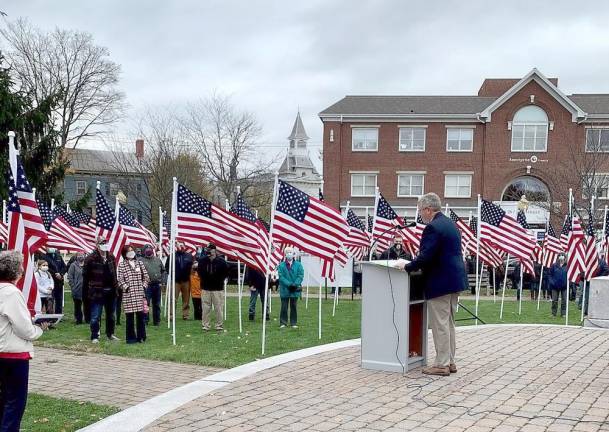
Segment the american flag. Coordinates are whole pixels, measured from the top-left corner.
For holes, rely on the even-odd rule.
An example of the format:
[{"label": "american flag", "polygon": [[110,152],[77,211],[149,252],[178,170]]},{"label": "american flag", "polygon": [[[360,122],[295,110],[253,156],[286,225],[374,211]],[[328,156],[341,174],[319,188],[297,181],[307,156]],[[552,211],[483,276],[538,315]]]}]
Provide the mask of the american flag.
[{"label": "american flag", "polygon": [[512,217],[508,215],[498,206],[486,200],[482,200],[481,210],[480,233],[480,239],[488,242],[496,248],[502,250],[516,258],[524,260],[532,258],[533,251],[535,247],[535,239]]},{"label": "american flag", "polygon": [[280,248],[275,245],[270,245],[270,238],[268,230],[261,219],[257,218],[240,194],[238,194],[235,201],[231,207],[230,212],[251,224],[256,236],[259,247],[258,253],[246,253],[242,254],[243,260],[249,265],[254,267],[264,274],[266,274],[267,258],[267,251],[270,247],[270,270],[274,269],[282,259]]},{"label": "american flag", "polygon": [[8,225],[5,219],[3,217],[1,221],[0,219],[0,244],[4,245],[5,247],[8,242]]},{"label": "american flag", "polygon": [[[285,182],[278,180],[277,201],[274,214],[272,237],[283,243],[289,244],[320,258],[324,261],[330,261],[332,266],[337,252],[342,246],[348,235],[349,227],[341,214],[337,211],[318,199],[312,197]],[[321,276],[330,277],[330,273],[326,273]]]},{"label": "american flag", "polygon": [[349,233],[347,238],[345,241],[345,246],[349,254],[356,259],[361,260],[370,244],[370,236],[364,224],[358,216],[354,213],[352,209],[348,209],[346,219],[349,226]]},{"label": "american flag", "polygon": [[476,216],[472,216],[470,219],[470,221],[469,225],[472,232],[477,234],[478,230],[477,223],[477,218]]},{"label": "american flag", "polygon": [[450,217],[456,225],[461,234],[462,249],[464,250],[464,254],[475,255],[479,252],[479,255],[480,260],[490,267],[496,267],[502,264],[503,261],[501,256],[488,244],[484,242],[480,242],[479,251],[477,249],[477,239],[476,234],[451,208],[450,213]]},{"label": "american flag", "polygon": [[38,207],[45,227],[48,232],[48,236],[46,246],[55,248],[62,251],[88,253],[94,249],[94,245],[82,238],[74,229],[73,224],[78,224],[79,222],[69,215],[65,210],[60,207],[54,207],[53,211],[49,206],[39,201],[37,202]]},{"label": "american flag", "polygon": [[[530,231],[530,227],[526,219],[526,216],[523,210],[519,210],[517,214],[517,220],[520,225],[525,229],[532,239],[534,243],[533,255],[536,256],[536,251],[538,247],[534,234]],[[525,259],[521,258],[520,261],[524,272],[533,275],[535,275],[534,263],[532,258]]]},{"label": "american flag", "polygon": [[543,245],[544,253],[544,257],[542,265],[548,268],[552,266],[556,261],[560,253],[564,252],[560,241],[557,236],[555,231],[551,223],[548,223],[548,227],[547,232],[545,236]]},{"label": "american flag", "polygon": [[110,253],[117,258],[116,263],[118,263],[122,248],[127,242],[127,237],[120,223],[116,220],[115,213],[111,208],[100,190],[96,188],[96,215],[97,235],[106,239],[108,244]]},{"label": "american flag", "polygon": [[599,267],[599,263],[598,252],[596,245],[596,240],[593,226],[594,224],[592,212],[588,208],[588,224],[586,232],[585,257],[585,280],[588,281],[595,276]]},{"label": "american flag", "polygon": [[571,230],[572,221],[571,220],[571,216],[566,214],[563,226],[561,231],[560,238],[561,245],[563,250],[567,251],[568,249],[568,237]]},{"label": "american flag", "polygon": [[374,219],[372,215],[368,215],[367,218],[367,229],[368,233],[372,234],[373,229],[373,225]]},{"label": "american flag", "polygon": [[89,215],[83,212],[74,211],[70,214],[79,222],[78,226],[74,226],[74,230],[84,239],[90,243],[95,244],[97,236],[97,230],[96,221]]},{"label": "american flag", "polygon": [[9,136],[9,169],[7,174],[8,196],[8,202],[7,209],[9,213],[8,222],[8,234],[7,249],[20,251],[23,255],[24,260],[23,264],[24,270],[23,277],[17,282],[17,286],[22,292],[27,304],[30,313],[34,314],[39,307],[38,291],[34,277],[34,261],[31,254],[44,245],[47,239],[47,234],[31,187],[26,177],[19,155],[13,144],[13,138]]},{"label": "american flag", "polygon": [[168,256],[170,252],[170,240],[171,224],[170,220],[166,217],[166,212],[162,212],[162,220],[160,221],[161,227],[161,245],[164,255]]},{"label": "american flag", "polygon": [[147,244],[154,245],[157,241],[156,236],[142,225],[133,215],[128,209],[121,205],[119,207],[119,217],[118,219],[127,237],[127,243],[135,247],[141,247]]},{"label": "american flag", "polygon": [[584,233],[579,219],[576,215],[570,218],[572,222],[569,230],[568,237],[567,275],[570,282],[579,282],[581,275],[585,270],[585,254]]},{"label": "american flag", "polygon": [[379,195],[377,206],[375,210],[372,237],[376,242],[376,249],[378,252],[382,252],[389,248],[392,243],[394,238],[396,235],[397,225],[404,225],[402,218],[400,218],[380,192]]},{"label": "american flag", "polygon": [[225,210],[213,204],[204,198],[199,196],[182,185],[178,183],[177,200],[177,215],[176,240],[197,245],[205,245],[211,242],[215,244],[220,252],[235,258],[239,258],[241,254],[254,254],[259,253],[259,246],[257,238],[257,229],[252,224]]}]

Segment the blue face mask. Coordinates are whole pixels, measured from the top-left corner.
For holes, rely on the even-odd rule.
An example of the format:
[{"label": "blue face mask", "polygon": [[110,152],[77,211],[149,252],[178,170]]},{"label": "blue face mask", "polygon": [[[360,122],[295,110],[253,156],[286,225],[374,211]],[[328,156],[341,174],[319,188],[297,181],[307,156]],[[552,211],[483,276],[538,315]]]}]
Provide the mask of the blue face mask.
[{"label": "blue face mask", "polygon": [[287,259],[288,261],[293,259],[293,253],[289,252],[285,254],[286,261]]}]

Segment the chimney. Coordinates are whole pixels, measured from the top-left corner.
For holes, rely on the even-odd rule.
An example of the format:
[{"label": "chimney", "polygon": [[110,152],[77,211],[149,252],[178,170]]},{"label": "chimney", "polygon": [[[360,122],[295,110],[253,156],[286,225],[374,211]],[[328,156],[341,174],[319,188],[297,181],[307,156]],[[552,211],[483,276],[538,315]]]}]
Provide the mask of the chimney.
[{"label": "chimney", "polygon": [[137,139],[135,143],[135,152],[136,158],[140,159],[144,157],[144,140],[142,139]]}]

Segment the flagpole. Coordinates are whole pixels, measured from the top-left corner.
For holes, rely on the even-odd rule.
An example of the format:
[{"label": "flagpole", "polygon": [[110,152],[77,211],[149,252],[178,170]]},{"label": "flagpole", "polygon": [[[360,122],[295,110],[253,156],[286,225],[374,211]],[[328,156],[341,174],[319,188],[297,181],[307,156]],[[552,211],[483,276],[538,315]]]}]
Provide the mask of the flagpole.
[{"label": "flagpole", "polygon": [[[226,320],[227,314],[227,279],[225,279],[224,282],[224,320]],[[239,291],[239,286],[240,266],[240,262],[239,258],[237,258],[238,270],[238,289]],[[225,209],[228,213],[230,207],[228,199],[225,199]],[[241,314],[240,301],[239,304],[239,321],[241,318]]]},{"label": "flagpole", "polygon": [[[162,259],[163,254],[162,250],[163,234],[163,215],[161,206],[159,206],[159,259]],[[163,305],[163,298],[162,289],[159,289],[160,293],[160,305]]]},{"label": "flagpole", "polygon": [[[378,186],[376,186],[375,189],[375,199],[373,213],[373,224],[372,228],[371,237],[373,240],[375,228],[376,222],[376,216],[379,198],[379,191],[380,191]],[[374,248],[372,245],[369,251],[369,261],[371,261]]]},{"label": "flagpole", "polygon": [[506,259],[504,275],[504,280],[502,289],[502,293],[500,311],[500,320],[502,320],[504,303],[507,278],[509,263],[510,256],[511,255],[507,254]]},{"label": "flagpole", "polygon": [[[586,308],[586,291],[587,284],[589,287],[590,281],[585,279],[584,277],[584,281],[581,302],[581,313],[580,322],[584,322],[584,312]],[[594,211],[594,206],[595,196],[592,196],[591,200],[590,209],[590,215],[591,219],[587,223],[592,224],[592,230],[594,227],[593,223]],[[591,238],[586,240],[595,242],[595,237]],[[598,257],[598,253],[596,249],[596,243],[595,246],[595,252]],[[587,272],[587,268],[584,273],[585,275]],[[599,259],[596,256],[595,259]]]},{"label": "flagpole", "polygon": [[[318,297],[319,297],[318,310],[318,339],[322,340],[321,339],[322,335],[322,282],[321,273],[320,276],[320,283]],[[323,177],[320,182],[320,189],[323,194],[324,179],[323,181]],[[327,278],[324,278],[326,285],[327,287]],[[335,296],[337,291],[336,286],[335,288]]]},{"label": "flagpole", "polygon": [[481,214],[481,196],[482,195],[478,194],[477,210],[478,214],[477,225],[477,230],[476,259],[476,270],[475,303],[475,314],[476,316],[475,325],[478,325],[478,320],[477,315],[478,317],[479,301],[479,297],[478,274],[479,268],[480,236]]},{"label": "flagpole", "polygon": [[546,249],[548,232],[549,216],[546,220],[546,226],[544,240],[542,244],[542,256],[541,271],[538,290],[537,311],[539,311],[540,307],[540,303],[542,287],[545,261],[546,257],[547,250]]},{"label": "flagpole", "polygon": [[[570,295],[569,291],[570,285],[569,277],[567,277],[566,288],[566,308],[565,321],[565,325],[568,325],[569,309],[569,303]],[[573,220],[572,211],[573,203],[572,188],[569,188],[569,212],[571,228],[571,232],[570,235],[573,235]],[[567,269],[569,267],[567,263]],[[573,257],[570,258],[573,259]],[[567,272],[568,274],[568,269]]]},{"label": "flagpole", "polygon": [[602,233],[604,241],[603,240],[604,245],[603,250],[603,254],[606,262],[608,261],[607,258],[608,253],[609,249],[609,245],[607,245],[607,238],[605,233],[607,228],[606,223],[609,206],[605,205],[604,209],[603,226],[603,231]]},{"label": "flagpole", "polygon": [[172,325],[173,329],[172,336],[172,340],[174,347],[176,344],[176,316],[175,303],[176,299],[175,286],[175,244],[177,233],[177,192],[178,186],[177,177],[173,177],[172,211],[171,212],[171,224],[170,253],[173,259],[172,263],[171,298],[172,299],[171,306]]},{"label": "flagpole", "polygon": [[[339,288],[336,284],[336,281],[335,284],[335,293],[333,305],[333,310],[332,315],[334,318],[336,310],[336,309],[338,302],[338,296]],[[346,205],[344,215],[343,215],[346,220],[350,206],[350,202],[349,199],[346,203]]]},{"label": "flagpole", "polygon": [[265,353],[266,322],[266,313],[268,302],[268,295],[269,291],[268,288],[269,282],[270,264],[271,250],[273,243],[273,234],[275,210],[278,192],[278,174],[276,171],[275,173],[274,186],[271,207],[269,234],[269,240],[266,253],[265,284],[264,290],[265,290],[263,309],[262,330],[262,344],[261,351],[263,356]]},{"label": "flagpole", "polygon": [[494,266],[493,268],[493,283],[492,281],[493,297],[494,303],[496,303],[496,270]]},{"label": "flagpole", "polygon": [[520,262],[520,278],[518,290],[519,294],[519,305],[518,314],[521,315],[522,306],[523,288],[523,282],[524,266],[522,262]]},{"label": "flagpole", "polygon": [[[268,308],[268,314],[272,313],[272,290],[269,291],[271,296],[269,299]],[[258,211],[256,208],[255,213],[256,220],[258,220]],[[267,311],[264,312],[264,313],[265,320],[266,318]],[[270,272],[270,269],[267,270]],[[242,287],[244,282],[243,280]]]}]

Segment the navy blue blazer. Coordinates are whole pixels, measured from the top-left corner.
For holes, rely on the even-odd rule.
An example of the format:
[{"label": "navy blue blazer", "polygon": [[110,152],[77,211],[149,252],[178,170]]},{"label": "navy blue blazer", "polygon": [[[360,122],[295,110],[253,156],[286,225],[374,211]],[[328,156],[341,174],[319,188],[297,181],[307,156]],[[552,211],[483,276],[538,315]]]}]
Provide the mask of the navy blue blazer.
[{"label": "navy blue blazer", "polygon": [[410,272],[422,269],[425,297],[429,299],[466,290],[466,275],[461,246],[461,238],[455,223],[439,211],[425,228],[422,234],[419,253],[415,259],[405,266],[405,270]]}]

